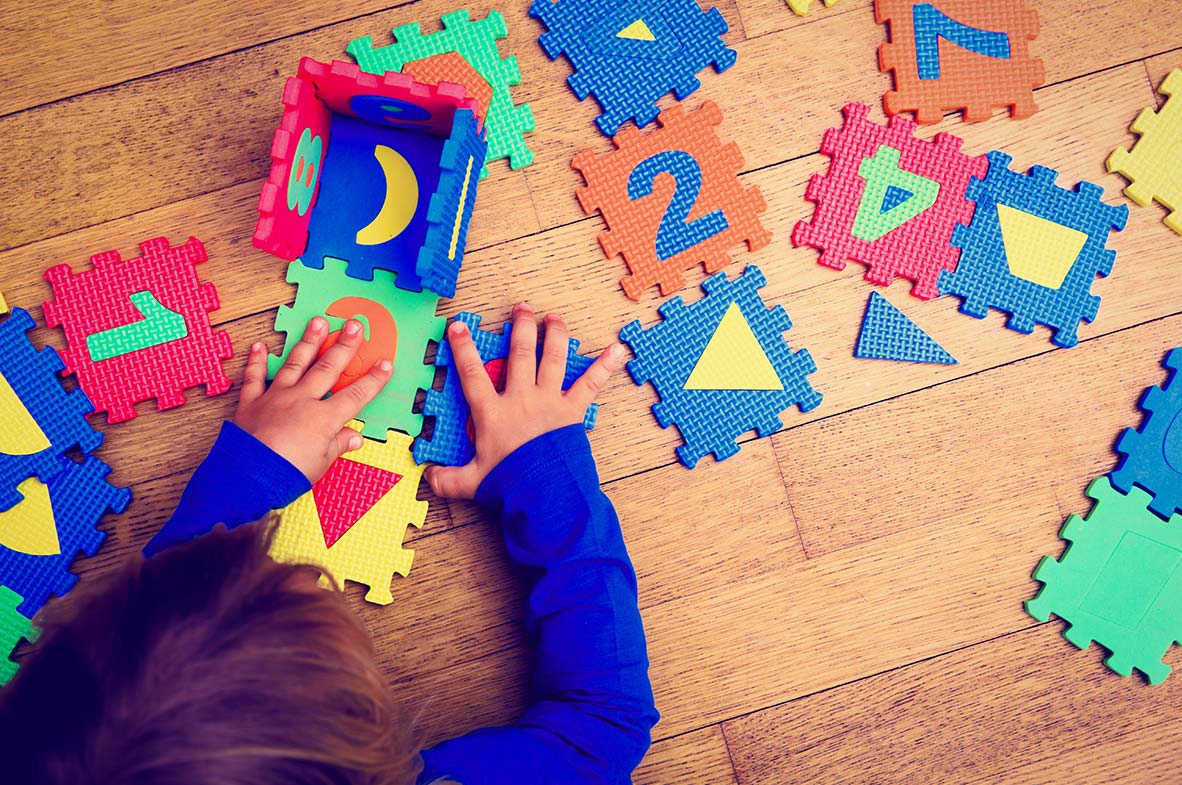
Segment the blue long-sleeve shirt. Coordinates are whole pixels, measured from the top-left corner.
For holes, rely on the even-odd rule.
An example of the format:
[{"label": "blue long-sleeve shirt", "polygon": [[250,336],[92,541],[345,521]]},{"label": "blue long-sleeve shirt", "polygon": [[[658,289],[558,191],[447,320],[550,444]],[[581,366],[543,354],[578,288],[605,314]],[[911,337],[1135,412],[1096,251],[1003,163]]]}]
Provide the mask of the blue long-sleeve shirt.
[{"label": "blue long-sleeve shirt", "polygon": [[[500,513],[509,557],[527,573],[530,584],[525,623],[534,654],[530,708],[512,725],[476,730],[423,751],[422,785],[444,778],[466,785],[557,783],[625,784],[649,747],[651,729],[658,719],[649,680],[646,646],[637,601],[637,583],[614,508],[602,491],[584,428],[579,424],[550,432],[517,449],[484,478],[476,500]],[[271,509],[285,506],[310,489],[307,479],[287,461],[231,423],[226,423],[209,455],[194,474],[174,515],[144,550],[146,556],[210,530],[219,521],[230,527],[258,519]]]}]

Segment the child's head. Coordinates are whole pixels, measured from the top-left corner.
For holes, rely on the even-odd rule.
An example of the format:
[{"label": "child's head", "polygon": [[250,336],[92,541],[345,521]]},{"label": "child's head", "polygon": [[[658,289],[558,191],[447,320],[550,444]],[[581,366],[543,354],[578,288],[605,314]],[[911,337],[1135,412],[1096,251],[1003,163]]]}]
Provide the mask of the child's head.
[{"label": "child's head", "polygon": [[314,569],[277,564],[266,555],[265,527],[257,523],[228,532],[221,529],[145,561],[137,561],[48,608],[41,637],[11,684],[0,690],[0,754],[6,781],[18,785],[80,785],[84,783],[152,785],[400,785],[413,782],[421,764],[410,734],[376,668],[371,641],[346,608],[341,594],[316,588]]}]

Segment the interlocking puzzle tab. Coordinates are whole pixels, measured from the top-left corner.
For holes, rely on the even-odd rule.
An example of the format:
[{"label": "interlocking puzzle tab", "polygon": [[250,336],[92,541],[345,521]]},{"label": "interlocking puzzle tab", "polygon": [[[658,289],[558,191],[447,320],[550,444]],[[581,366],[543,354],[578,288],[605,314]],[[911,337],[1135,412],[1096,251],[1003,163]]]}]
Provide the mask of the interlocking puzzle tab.
[{"label": "interlocking puzzle tab", "polygon": [[287,260],[300,257],[308,267],[322,268],[325,256],[348,260],[349,275],[371,281],[375,268],[396,272],[399,287],[417,291],[427,288],[443,296],[453,296],[476,194],[477,168],[484,159],[485,141],[475,102],[464,86],[446,82],[426,86],[408,75],[391,73],[380,76],[364,73],[355,65],[336,61],[328,65],[304,57],[296,77],[289,79],[284,94],[285,114],[273,140],[271,173],[261,192],[254,245]]},{"label": "interlocking puzzle tab", "polygon": [[637,320],[623,327],[619,338],[630,345],[637,356],[626,365],[637,385],[651,382],[662,400],[651,407],[661,428],[677,425],[686,443],[675,450],[679,459],[691,469],[709,452],[720,462],[738,452],[737,437],[754,428],[762,438],[784,427],[779,414],[794,404],[804,413],[820,404],[822,396],[814,390],[807,376],[817,369],[807,349],[792,351],[782,334],[793,326],[782,305],[766,308],[758,291],[767,281],[758,267],[751,265],[732,282],[721,272],[703,281],[704,298],[688,306],[677,295],[658,307],[663,321],[645,330]]},{"label": "interlocking puzzle tab", "polygon": [[[800,16],[806,15],[813,0],[785,0],[794,13]],[[835,5],[839,0],[824,0],[825,7]]]},{"label": "interlocking puzzle tab", "polygon": [[21,596],[20,612],[31,619],[51,595],[64,595],[73,587],[77,579],[70,571],[71,562],[79,551],[93,557],[106,535],[95,527],[108,510],[118,513],[125,509],[131,498],[129,490],[112,486],[106,479],[110,468],[97,458],[88,455],[81,464],[71,462],[67,467],[44,482],[33,476],[18,486],[23,499],[13,507],[0,513],[0,585],[8,586]]},{"label": "interlocking puzzle tab", "polygon": [[116,250],[91,256],[92,268],[75,274],[67,263],[48,268],[43,275],[53,288],[55,300],[42,304],[48,327],[62,326],[66,339],[64,374],[74,374],[96,410],[107,413],[108,424],[135,418],[135,403],[155,397],[159,411],[183,405],[187,389],[204,384],[207,396],[224,393],[232,386],[220,363],[233,355],[229,334],[212,330],[209,314],[221,305],[214,284],[200,282],[194,265],[206,261],[204,246],[191,236],[186,243],[172,248],[164,236],[139,243],[142,256],[124,261]]},{"label": "interlocking puzzle tab", "polygon": [[1160,660],[1174,643],[1182,640],[1182,515],[1164,521],[1145,508],[1150,496],[1137,487],[1124,495],[1112,487],[1107,477],[1096,478],[1085,493],[1096,502],[1085,519],[1070,515],[1059,536],[1070,543],[1063,556],[1057,561],[1047,555],[1037,566],[1033,577],[1044,584],[1036,597],[1026,603],[1026,611],[1037,620],[1046,622],[1052,613],[1069,623],[1063,637],[1082,650],[1095,641],[1111,652],[1104,663],[1116,673],[1128,677],[1134,668],[1145,674],[1151,684],[1161,683],[1172,670]]},{"label": "interlocking puzzle tab", "polygon": [[1030,334],[1037,322],[1055,330],[1052,341],[1063,348],[1076,345],[1081,322],[1095,320],[1101,298],[1089,293],[1095,276],[1108,276],[1115,259],[1115,251],[1106,249],[1109,232],[1123,229],[1128,215],[1128,206],[1112,206],[1100,201],[1104,189],[1083,180],[1071,191],[1054,184],[1059,172],[1036,164],[1024,175],[1008,169],[1012,157],[996,151],[988,153],[989,167],[986,178],[971,181],[966,195],[977,204],[970,225],[955,227],[951,242],[963,250],[955,272],[942,271],[939,281],[940,293],[952,293],[962,299],[961,312],[983,319],[991,306],[1010,313],[1008,328]]},{"label": "interlocking puzzle tab", "polygon": [[925,3],[914,0],[874,0],[877,23],[888,25],[889,42],[879,46],[879,69],[894,72],[895,89],[884,95],[884,105],[888,114],[913,111],[919,124],[940,122],[945,112],[963,109],[965,121],[974,122],[988,120],[995,109],[1008,107],[1013,118],[1025,118],[1037,111],[1032,91],[1041,85],[1045,75],[1042,61],[1029,55],[1029,42],[1039,35],[1038,14],[1028,7],[1027,0],[934,0]]},{"label": "interlocking puzzle tab", "polygon": [[943,364],[957,364],[956,360],[913,321],[877,292],[871,292],[854,354],[856,358]]},{"label": "interlocking puzzle tab", "polygon": [[422,429],[423,415],[412,411],[418,391],[431,389],[435,367],[424,362],[430,341],[441,342],[446,319],[434,316],[439,297],[429,291],[413,292],[396,287],[396,275],[387,271],[375,271],[373,283],[348,277],[344,260],[327,258],[322,269],[311,269],[295,261],[288,267],[287,282],[299,285],[294,305],[280,307],[275,321],[275,331],[287,333],[282,354],[268,358],[269,377],[273,377],[301,336],[309,320],[316,315],[328,318],[331,333],[325,347],[332,346],[346,318],[357,318],[365,327],[365,339],[334,391],[347,385],[368,372],[375,362],[385,358],[394,364],[393,376],[380,393],[363,409],[357,419],[364,421],[363,436],[384,441],[389,429],[402,430],[415,437]]},{"label": "interlocking puzzle tab", "polygon": [[[281,511],[270,553],[278,561],[321,566],[337,581],[354,581],[369,587],[364,599],[383,606],[393,602],[391,587],[394,574],[409,575],[415,551],[401,547],[408,526],[422,527],[428,511],[428,502],[416,499],[423,468],[416,465],[410,453],[411,437],[391,431],[386,442],[364,439],[362,447],[339,458],[312,490]],[[350,422],[348,426],[360,431],[360,423]],[[321,585],[328,585],[328,578],[321,577]]]},{"label": "interlocking puzzle tab", "polygon": [[0,511],[8,509],[22,500],[16,486],[31,476],[46,482],[71,462],[63,454],[76,445],[84,454],[95,450],[102,442],[102,434],[92,428],[84,418],[94,409],[82,390],[66,392],[57,377],[65,365],[52,346],[37,350],[24,334],[34,328],[34,320],[25,310],[18,308],[0,326],[0,430]]},{"label": "interlocking puzzle tab", "polygon": [[1139,429],[1126,429],[1120,436],[1115,448],[1123,457],[1110,477],[1113,486],[1127,494],[1137,485],[1152,496],[1148,509],[1165,519],[1182,509],[1182,405],[1182,384],[1178,383],[1177,371],[1182,367],[1182,348],[1175,348],[1167,354],[1163,364],[1170,371],[1168,380],[1162,387],[1147,387],[1138,404],[1146,414]]},{"label": "interlocking puzzle tab", "polygon": [[[446,368],[443,389],[427,391],[423,414],[434,417],[433,429],[430,439],[417,438],[413,447],[415,461],[421,464],[427,462],[453,466],[466,464],[474,455],[470,409],[464,396],[449,343],[445,340],[439,347],[435,361],[436,366]],[[454,319],[466,325],[488,373],[498,391],[503,390],[505,379],[505,361],[508,356],[512,324],[506,323],[501,334],[479,329],[482,318],[479,314],[460,312]],[[568,389],[591,364],[593,359],[578,354],[579,341],[570,338],[565,374],[561,388]],[[599,405],[592,403],[583,421],[587,429],[594,428]]]},{"label": "interlocking puzzle tab", "polygon": [[843,109],[844,126],[826,131],[820,151],[831,158],[828,174],[811,177],[804,198],[817,204],[812,222],[800,221],[791,235],[795,246],[807,245],[821,250],[819,264],[842,271],[848,258],[867,265],[865,280],[887,286],[898,276],[913,281],[912,294],[925,300],[939,295],[937,283],[941,270],[954,270],[961,252],[950,243],[955,226],[970,221],[975,206],[964,198],[970,179],[984,176],[989,165],[985,156],[969,157],[960,152],[962,140],[946,133],[937,134],[931,142],[914,137],[915,123],[903,117],[892,117],[887,128],[868,120],[869,106],[852,102]]},{"label": "interlocking puzzle tab", "polygon": [[[521,74],[515,57],[500,58],[497,41],[509,34],[502,14],[494,8],[484,19],[472,22],[466,9],[442,15],[443,30],[423,35],[417,22],[392,29],[394,43],[383,47],[375,47],[370,36],[361,37],[348,44],[347,51],[365,71],[377,74],[402,71],[407,63],[450,52],[459,53],[493,90],[486,119],[488,142],[485,162],[508,158],[511,169],[519,169],[531,163],[534,156],[525,144],[524,135],[536,128],[529,104],[514,105],[510,87],[521,82]],[[481,169],[480,177],[488,175],[486,167]]]},{"label": "interlocking puzzle tab", "polygon": [[1170,211],[1164,220],[1165,225],[1182,235],[1182,69],[1174,69],[1163,81],[1158,91],[1169,97],[1162,108],[1156,112],[1151,108],[1144,108],[1134,120],[1130,130],[1141,136],[1130,151],[1120,148],[1114,151],[1107,160],[1107,171],[1120,173],[1131,182],[1124,190],[1125,195],[1139,205],[1145,206],[1155,199]]},{"label": "interlocking puzzle tab", "polygon": [[0,687],[11,680],[18,670],[18,664],[10,659],[10,655],[20,643],[22,639],[32,641],[35,637],[35,629],[30,619],[17,610],[23,600],[21,596],[6,586],[0,585]]},{"label": "interlocking puzzle tab", "polygon": [[539,43],[552,60],[565,53],[576,72],[566,80],[580,101],[593,94],[604,110],[595,123],[605,135],[611,136],[630,118],[641,128],[658,117],[657,100],[671,91],[681,101],[701,86],[697,74],[711,64],[719,74],[735,63],[738,54],[724,44],[721,37],[729,27],[716,7],[704,12],[695,0],[536,0],[530,5],[530,15],[541,20],[549,31],[539,36]]},{"label": "interlocking puzzle tab", "polygon": [[729,249],[744,244],[753,252],[769,244],[771,236],[758,219],[767,207],[759,188],[744,188],[737,176],[744,162],[737,144],[722,144],[714,127],[722,123],[722,113],[712,101],[689,114],[678,104],[658,115],[659,129],[644,134],[629,125],[613,138],[615,150],[598,156],[592,149],[575,154],[570,165],[581,172],[587,184],[576,193],[581,206],[588,216],[599,210],[609,228],[599,234],[599,241],[608,259],[622,254],[631,272],[620,281],[626,296],[636,301],[655,284],[664,296],[685,286],[685,271],[701,262],[707,274],[716,272],[731,262]]}]

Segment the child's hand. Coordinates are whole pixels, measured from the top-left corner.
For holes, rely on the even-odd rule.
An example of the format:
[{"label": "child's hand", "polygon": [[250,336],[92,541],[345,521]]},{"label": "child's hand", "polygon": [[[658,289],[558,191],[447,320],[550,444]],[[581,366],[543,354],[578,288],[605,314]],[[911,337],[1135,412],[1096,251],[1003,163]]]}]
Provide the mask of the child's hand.
[{"label": "child's hand", "polygon": [[328,334],[328,323],[323,317],[315,317],[310,321],[302,338],[293,348],[269,387],[265,385],[267,365],[265,347],[262,343],[252,344],[244,373],[244,382],[234,422],[294,465],[314,484],[342,453],[361,447],[362,436],[346,426],[377,394],[391,378],[392,364],[387,360],[381,360],[355,382],[324,399],[353,358],[363,341],[363,328],[360,322],[350,319],[343,325],[339,340],[317,359]]},{"label": "child's hand", "polygon": [[485,476],[518,447],[547,432],[583,421],[587,410],[612,374],[620,367],[623,351],[619,343],[612,343],[567,391],[562,390],[568,351],[568,331],[562,319],[554,314],[545,317],[545,339],[540,363],[537,358],[538,330],[533,310],[522,302],[514,307],[505,388],[503,394],[496,391],[465,324],[456,322],[449,326],[448,338],[463,391],[470,407],[474,432],[475,455],[467,465],[460,467],[431,466],[424,474],[433,491],[441,497],[472,499]]}]

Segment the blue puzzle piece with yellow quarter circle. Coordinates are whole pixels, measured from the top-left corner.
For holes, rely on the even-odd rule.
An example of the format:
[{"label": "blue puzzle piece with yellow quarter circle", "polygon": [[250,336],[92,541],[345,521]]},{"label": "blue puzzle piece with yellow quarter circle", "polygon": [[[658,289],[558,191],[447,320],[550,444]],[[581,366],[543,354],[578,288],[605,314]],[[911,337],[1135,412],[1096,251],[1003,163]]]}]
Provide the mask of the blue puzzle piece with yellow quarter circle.
[{"label": "blue puzzle piece with yellow quarter circle", "polygon": [[1090,294],[1094,277],[1110,274],[1116,251],[1105,249],[1110,231],[1124,229],[1128,214],[1128,205],[1112,206],[1101,201],[1102,187],[1082,180],[1072,191],[1054,184],[1059,172],[1036,164],[1024,175],[1008,169],[1012,158],[995,150],[987,154],[989,167],[985,178],[970,181],[966,196],[976,204],[971,224],[955,226],[951,243],[962,251],[955,271],[940,271],[939,293],[950,293],[962,299],[961,312],[982,319],[991,307],[1011,313],[1006,326],[1021,333],[1031,333],[1037,322],[1055,330],[1052,341],[1063,348],[1078,344],[1078,329],[1082,321],[1092,322],[1097,314],[1101,297]]},{"label": "blue puzzle piece with yellow quarter circle", "polygon": [[956,359],[934,340],[914,322],[878,292],[872,292],[869,298],[854,356],[863,359],[875,359],[944,364],[957,364]]},{"label": "blue puzzle piece with yellow quarter circle", "polygon": [[663,321],[646,329],[636,320],[621,329],[620,339],[630,345],[637,356],[626,365],[637,385],[651,382],[662,400],[651,407],[657,420],[663,429],[676,424],[686,444],[676,449],[677,457],[690,469],[709,452],[720,462],[738,452],[737,438],[753,429],[762,437],[782,429],[781,412],[796,404],[803,413],[817,407],[823,398],[807,379],[817,368],[807,349],[792,351],[782,334],[793,326],[782,305],[766,308],[758,291],[767,281],[759,268],[751,265],[733,282],[721,271],[701,283],[706,296],[689,306],[677,295],[658,307]]},{"label": "blue puzzle piece with yellow quarter circle", "polygon": [[[474,448],[470,434],[470,409],[464,395],[449,342],[445,340],[438,348],[434,365],[447,369],[442,389],[428,390],[422,414],[434,418],[431,438],[416,437],[412,450],[415,461],[420,464],[428,462],[452,466],[464,465],[474,456]],[[501,334],[479,329],[482,317],[475,313],[460,312],[454,320],[467,325],[477,350],[498,391],[504,386],[504,363],[509,351],[512,324],[506,323]],[[578,354],[579,340],[569,339],[567,363],[562,388],[567,390],[592,363],[592,359]],[[584,417],[584,426],[589,430],[594,428],[599,405],[593,402]]]},{"label": "blue puzzle piece with yellow quarter circle", "polygon": [[1138,405],[1146,414],[1139,429],[1126,429],[1118,439],[1115,450],[1123,456],[1117,467],[1110,475],[1112,484],[1126,494],[1136,485],[1152,495],[1148,508],[1164,519],[1182,510],[1182,387],[1177,372],[1182,366],[1182,348],[1175,348],[1167,354],[1163,364],[1171,372],[1164,386],[1146,388]]},{"label": "blue puzzle piece with yellow quarter circle", "polygon": [[711,64],[719,74],[735,63],[738,54],[724,44],[721,37],[729,27],[716,7],[704,12],[694,0],[536,0],[530,5],[530,15],[540,19],[549,30],[538,37],[540,45],[552,60],[565,53],[575,70],[567,82],[580,101],[593,94],[604,110],[595,121],[602,133],[611,136],[630,118],[642,127],[652,122],[658,114],[657,100],[671,91],[681,101],[699,87],[698,73]]},{"label": "blue puzzle piece with yellow quarter circle", "polygon": [[57,351],[49,346],[38,351],[24,334],[34,328],[34,321],[27,311],[17,307],[0,326],[0,476],[0,511],[9,509],[22,499],[17,485],[31,476],[46,482],[70,462],[62,455],[75,446],[85,453],[91,452],[102,443],[102,434],[91,427],[85,418],[94,408],[82,390],[65,391],[57,375],[65,366]]},{"label": "blue puzzle piece with yellow quarter circle", "polygon": [[106,511],[123,512],[132,497],[127,489],[114,487],[106,480],[111,468],[94,456],[87,456],[81,464],[69,460],[63,469],[44,482],[34,477],[27,479],[19,486],[23,499],[13,507],[0,513],[0,585],[9,586],[23,598],[18,610],[31,619],[51,595],[63,596],[73,587],[77,579],[69,569],[78,552],[93,556],[106,537],[96,526]]}]

